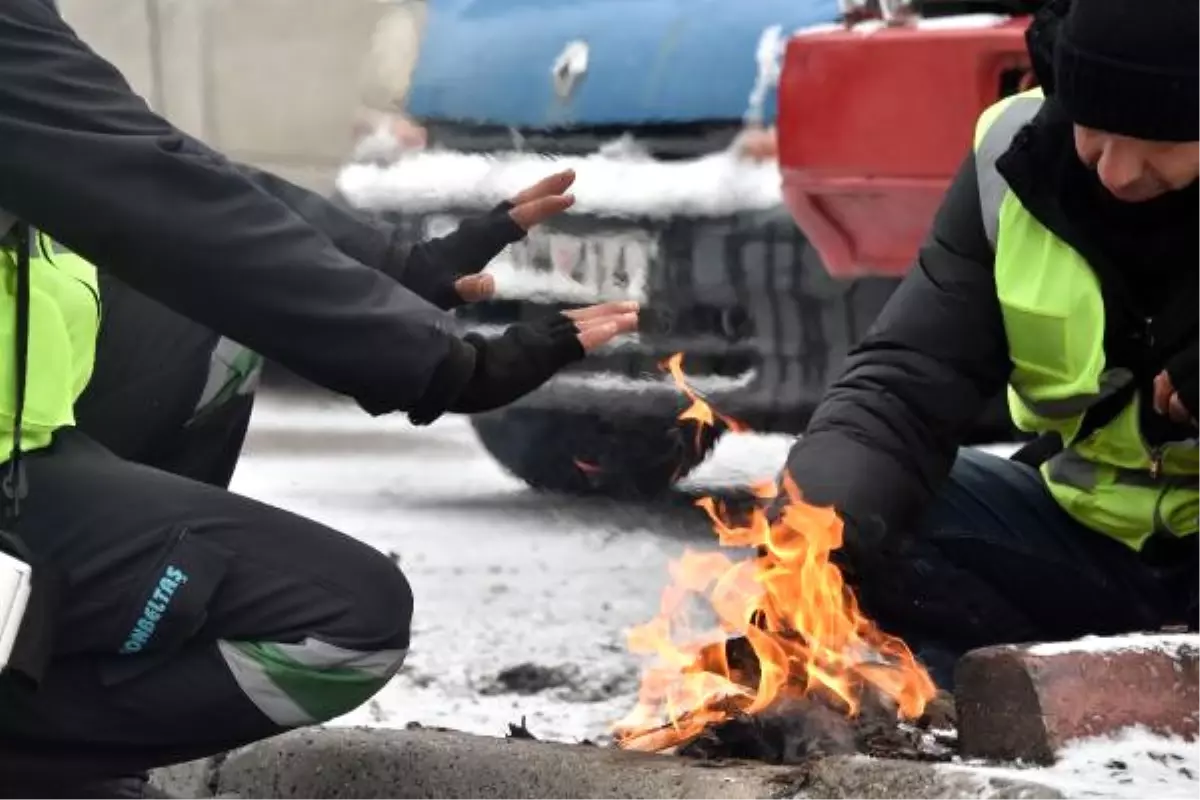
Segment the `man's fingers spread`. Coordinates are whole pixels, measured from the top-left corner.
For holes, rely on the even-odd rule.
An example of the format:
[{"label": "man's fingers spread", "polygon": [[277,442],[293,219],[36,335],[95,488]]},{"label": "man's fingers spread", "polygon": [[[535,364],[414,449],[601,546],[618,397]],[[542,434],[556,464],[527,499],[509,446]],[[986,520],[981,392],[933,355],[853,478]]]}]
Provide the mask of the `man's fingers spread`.
[{"label": "man's fingers spread", "polygon": [[610,324],[615,321],[608,317],[602,318],[591,319],[576,321],[574,324],[575,329],[580,332],[605,325]]},{"label": "man's fingers spread", "polygon": [[608,342],[618,334],[619,328],[615,322],[605,322],[582,331],[578,334],[578,338],[585,350],[590,352]]},{"label": "man's fingers spread", "polygon": [[537,196],[543,196],[563,194],[574,184],[576,177],[574,170],[566,169],[547,177],[532,187]]},{"label": "man's fingers spread", "polygon": [[636,313],[627,313],[623,314],[618,314],[578,321],[574,323],[576,329],[580,331],[586,330],[608,324],[617,324],[623,333],[630,330],[636,330],[638,317]]},{"label": "man's fingers spread", "polygon": [[567,210],[574,202],[574,197],[570,195],[555,194],[550,196],[525,201],[511,209],[509,213],[514,222],[522,228],[527,230],[548,219]]},{"label": "man's fingers spread", "polygon": [[639,319],[637,313],[627,313],[619,316],[616,320],[618,328],[618,334],[637,332]]},{"label": "man's fingers spread", "polygon": [[536,199],[553,195],[562,195],[574,182],[576,176],[574,170],[568,169],[551,175],[524,189],[510,201],[516,206]]},{"label": "man's fingers spread", "polygon": [[461,299],[468,303],[478,302],[489,298],[495,293],[495,281],[492,275],[483,274],[465,277],[455,281],[455,288]]},{"label": "man's fingers spread", "polygon": [[611,301],[605,303],[584,308],[570,310],[563,312],[565,316],[577,322],[589,319],[596,319],[608,316],[632,313],[636,315],[640,307],[638,301]]}]

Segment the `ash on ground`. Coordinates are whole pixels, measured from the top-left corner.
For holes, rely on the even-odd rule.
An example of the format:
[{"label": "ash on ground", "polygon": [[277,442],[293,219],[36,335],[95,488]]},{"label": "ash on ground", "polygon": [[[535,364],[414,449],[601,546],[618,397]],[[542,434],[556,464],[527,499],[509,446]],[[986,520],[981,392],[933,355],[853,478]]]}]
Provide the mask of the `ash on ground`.
[{"label": "ash on ground", "polygon": [[576,703],[596,703],[626,695],[637,689],[637,673],[633,668],[607,675],[587,675],[578,666],[570,664],[551,666],[525,662],[504,669],[482,681],[476,688],[479,693],[486,696],[509,694],[526,696],[550,692],[557,700]]},{"label": "ash on ground", "polygon": [[494,695],[510,693],[529,695],[560,687],[568,686],[578,677],[578,669],[572,666],[545,666],[527,662],[503,669],[494,676],[486,680],[477,688],[482,695]]},{"label": "ash on ground", "polygon": [[957,751],[953,696],[943,691],[932,701],[921,718],[912,723],[899,722],[893,709],[867,697],[858,715],[852,717],[833,707],[816,694],[780,700],[760,714],[739,716],[709,727],[704,733],[677,749],[680,756],[702,759],[749,759],[775,764],[802,764],[823,756],[860,753],[871,756],[922,761],[951,761]]}]

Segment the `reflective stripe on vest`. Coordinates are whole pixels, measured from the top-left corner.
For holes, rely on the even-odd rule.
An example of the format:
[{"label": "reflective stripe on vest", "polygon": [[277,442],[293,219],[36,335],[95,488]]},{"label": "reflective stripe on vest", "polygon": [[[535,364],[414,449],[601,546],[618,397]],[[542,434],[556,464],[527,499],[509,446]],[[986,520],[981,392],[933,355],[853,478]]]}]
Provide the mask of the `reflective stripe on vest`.
[{"label": "reflective stripe on vest", "polygon": [[1007,97],[985,110],[976,126],[975,141],[977,180],[985,231],[990,244],[995,248],[999,223],[999,209],[1008,190],[1007,184],[997,168],[997,161],[1004,153],[1019,130],[1032,120],[1040,108],[1043,99],[1039,89]]},{"label": "reflective stripe on vest", "polygon": [[[995,277],[1013,369],[1007,398],[1014,423],[1023,430],[1041,433],[1056,431],[1070,444],[1081,428],[1084,412],[1134,379],[1129,369],[1107,369],[1104,349],[1105,311],[1098,280],[1084,258],[1035,219],[1010,190],[997,168],[997,160],[1007,151],[1016,133],[1036,115],[1043,100],[1039,89],[1003,99],[981,114],[974,140],[983,225],[995,253]],[[1114,419],[1079,442],[1075,442],[1041,467],[1042,475],[1054,499],[1075,519],[1138,550],[1152,533],[1195,534],[1200,503],[1197,481],[1200,469],[1196,438],[1150,448],[1140,430],[1139,407],[1147,400],[1138,394]]]},{"label": "reflective stripe on vest", "polygon": [[[23,450],[33,450],[47,445],[58,428],[74,424],[74,403],[86,386],[92,374],[100,318],[99,293],[95,268],[86,260],[54,242],[41,232],[30,238],[30,304],[29,355],[22,443]],[[14,347],[16,301],[15,296],[16,258],[11,248],[0,250],[0,271],[3,275],[0,299],[0,352],[11,353]],[[12,443],[12,421],[15,411],[15,382],[13,358],[0,357],[0,460],[6,459]]]}]

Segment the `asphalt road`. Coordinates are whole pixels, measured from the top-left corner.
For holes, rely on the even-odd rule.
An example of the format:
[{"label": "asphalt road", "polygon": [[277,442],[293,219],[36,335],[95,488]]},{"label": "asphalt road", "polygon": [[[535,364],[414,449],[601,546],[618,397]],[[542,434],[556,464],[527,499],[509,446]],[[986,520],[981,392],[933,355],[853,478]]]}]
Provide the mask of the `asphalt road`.
[{"label": "asphalt road", "polygon": [[679,492],[656,504],[624,504],[535,493],[502,471],[482,449],[464,418],[450,418],[424,429],[413,428],[401,417],[372,419],[349,403],[325,398],[263,395],[259,400],[244,458],[233,481],[236,491],[314,518],[396,556],[415,589],[416,603],[412,651],[403,671],[373,702],[338,722],[402,727],[412,721],[497,736],[522,718],[537,737],[565,740],[602,739],[612,723],[633,706],[638,661],[626,652],[624,630],[653,617],[670,561],[684,549],[715,546],[706,520],[691,504],[700,493],[727,493],[755,478],[770,477],[782,464],[790,442],[787,437],[727,436],[714,455]]}]

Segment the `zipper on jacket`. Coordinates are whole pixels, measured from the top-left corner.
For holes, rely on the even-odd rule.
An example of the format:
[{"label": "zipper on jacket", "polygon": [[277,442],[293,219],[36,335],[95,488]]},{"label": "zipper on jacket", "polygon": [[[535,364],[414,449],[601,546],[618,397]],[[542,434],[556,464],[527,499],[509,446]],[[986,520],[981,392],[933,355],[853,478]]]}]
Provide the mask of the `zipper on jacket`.
[{"label": "zipper on jacket", "polygon": [[1162,471],[1164,457],[1165,445],[1158,445],[1150,450],[1150,465],[1149,474],[1152,479],[1158,480],[1161,475]]},{"label": "zipper on jacket", "polygon": [[[1158,480],[1162,474],[1163,464],[1166,447],[1166,442],[1149,448],[1150,462],[1149,474],[1152,479]],[[1145,348],[1145,358],[1152,358],[1156,342],[1154,331],[1154,316],[1145,316],[1143,320],[1142,342]],[[1141,423],[1139,419],[1138,425],[1139,433],[1143,437],[1143,442],[1147,444],[1144,433],[1141,429]]]},{"label": "zipper on jacket", "polygon": [[[1170,482],[1166,482],[1157,489],[1153,510],[1151,528],[1151,534],[1173,533],[1162,515],[1162,507],[1165,501],[1167,494],[1172,488]],[[1168,443],[1163,443],[1151,447],[1142,433],[1142,440],[1147,449],[1150,460],[1148,473],[1151,479],[1157,481],[1162,477],[1165,457]]]}]

